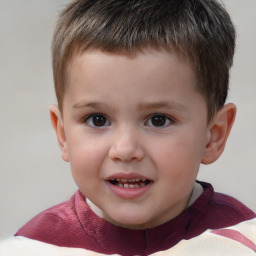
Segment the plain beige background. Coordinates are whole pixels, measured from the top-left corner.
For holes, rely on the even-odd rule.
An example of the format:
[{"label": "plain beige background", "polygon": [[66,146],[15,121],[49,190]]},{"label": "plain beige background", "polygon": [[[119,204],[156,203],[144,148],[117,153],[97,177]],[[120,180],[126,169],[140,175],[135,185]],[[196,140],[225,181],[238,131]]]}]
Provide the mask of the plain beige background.
[{"label": "plain beige background", "polygon": [[[21,226],[37,213],[57,203],[67,199],[75,192],[76,188],[69,170],[69,165],[62,161],[53,130],[50,123],[48,110],[50,105],[56,102],[53,87],[50,51],[51,38],[57,14],[63,7],[68,0],[0,0],[0,160],[0,207],[0,239],[11,235]],[[237,119],[225,151],[223,155],[217,162],[210,166],[202,166],[200,172],[199,179],[211,182],[217,190],[237,197],[256,212],[256,94],[256,21],[255,16],[256,0],[223,0],[237,28],[237,49],[231,76],[229,101],[236,102],[238,109]]]}]

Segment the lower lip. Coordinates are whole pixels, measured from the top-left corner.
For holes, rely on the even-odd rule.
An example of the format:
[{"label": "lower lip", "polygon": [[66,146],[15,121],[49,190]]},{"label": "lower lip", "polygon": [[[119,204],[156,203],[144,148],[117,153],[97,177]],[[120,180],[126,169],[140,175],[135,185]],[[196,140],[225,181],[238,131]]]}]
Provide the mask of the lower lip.
[{"label": "lower lip", "polygon": [[152,182],[151,182],[145,186],[137,188],[125,188],[114,185],[112,183],[108,182],[107,182],[111,191],[116,195],[121,198],[126,199],[133,199],[141,197],[144,194],[151,188],[152,184]]}]

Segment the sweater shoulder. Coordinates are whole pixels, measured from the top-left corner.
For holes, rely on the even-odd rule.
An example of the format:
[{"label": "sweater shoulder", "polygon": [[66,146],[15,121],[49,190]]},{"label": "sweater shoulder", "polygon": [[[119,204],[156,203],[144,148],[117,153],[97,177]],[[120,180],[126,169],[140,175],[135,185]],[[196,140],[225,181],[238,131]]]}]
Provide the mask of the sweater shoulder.
[{"label": "sweater shoulder", "polygon": [[240,220],[248,220],[253,218],[256,217],[256,216],[255,212],[254,212],[241,202],[237,199],[229,195],[223,194],[224,193],[215,192],[211,184],[204,182],[198,182],[203,186],[204,190],[203,196],[201,196],[201,200],[197,200],[200,202],[196,204],[202,212],[204,212],[208,215],[216,215],[214,216],[225,215],[235,216],[237,217],[242,219]]},{"label": "sweater shoulder", "polygon": [[224,194],[216,192],[215,192],[212,199],[210,203],[211,204],[211,208],[214,208],[216,212],[218,212],[222,213],[226,216],[228,214],[232,216],[236,216],[241,218],[241,220],[248,220],[256,217],[256,216],[255,212],[250,209],[245,205],[237,199],[231,196]]},{"label": "sweater shoulder", "polygon": [[54,240],[61,235],[64,236],[68,233],[70,234],[74,233],[72,231],[80,228],[78,217],[76,213],[75,206],[74,207],[75,194],[69,200],[53,206],[46,210],[40,213],[34,217],[16,232],[15,236],[23,236],[32,239],[55,244]]},{"label": "sweater shoulder", "polygon": [[204,182],[200,182],[204,189],[204,193],[190,209],[193,213],[194,218],[191,220],[191,224],[192,230],[195,230],[195,232],[200,231],[199,234],[207,229],[215,229],[224,228],[230,226],[235,225],[244,221],[250,220],[256,217],[256,214],[250,209],[238,200],[231,196],[221,193],[215,192],[213,188],[210,184]]}]

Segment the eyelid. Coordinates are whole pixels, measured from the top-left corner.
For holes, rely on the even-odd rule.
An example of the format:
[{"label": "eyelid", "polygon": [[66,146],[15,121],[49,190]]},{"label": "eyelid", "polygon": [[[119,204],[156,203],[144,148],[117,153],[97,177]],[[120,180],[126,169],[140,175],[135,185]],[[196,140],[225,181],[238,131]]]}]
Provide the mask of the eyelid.
[{"label": "eyelid", "polygon": [[[107,116],[101,113],[93,113],[88,115],[83,119],[83,123],[85,123],[89,126],[95,128],[102,128],[110,125],[111,124]],[[96,116],[102,116],[107,119],[105,120],[109,123],[106,125],[100,126],[96,126],[92,124],[89,124],[88,120]]]},{"label": "eyelid", "polygon": [[157,116],[161,116],[165,118],[169,121],[168,124],[166,124],[162,126],[158,126],[150,125],[150,127],[160,128],[164,128],[170,126],[170,124],[172,124],[176,122],[174,118],[166,114],[160,113],[152,113],[154,114],[150,114],[149,117],[148,115],[145,123],[146,125],[152,117]]}]

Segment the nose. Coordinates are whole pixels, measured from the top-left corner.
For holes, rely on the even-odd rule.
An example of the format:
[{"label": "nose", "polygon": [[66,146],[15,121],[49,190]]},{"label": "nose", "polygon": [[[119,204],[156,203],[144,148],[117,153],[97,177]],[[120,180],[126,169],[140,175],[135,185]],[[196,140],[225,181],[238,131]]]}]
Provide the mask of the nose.
[{"label": "nose", "polygon": [[144,152],[142,143],[140,141],[139,134],[135,131],[131,129],[121,129],[115,133],[113,137],[114,137],[111,143],[111,147],[109,151],[109,156],[112,160],[117,161],[127,162],[136,161],[141,161],[144,157]]}]

